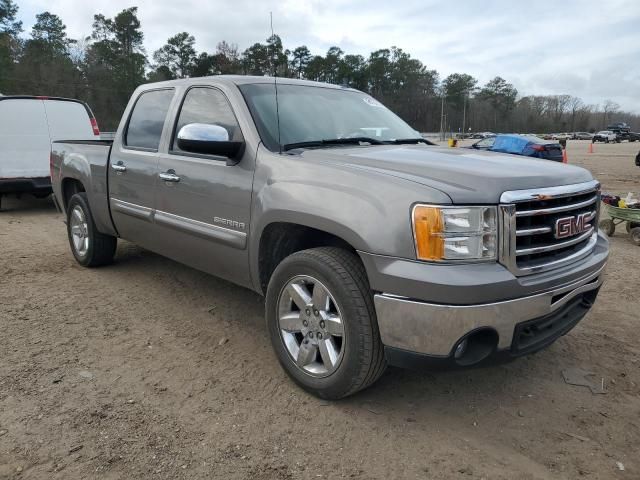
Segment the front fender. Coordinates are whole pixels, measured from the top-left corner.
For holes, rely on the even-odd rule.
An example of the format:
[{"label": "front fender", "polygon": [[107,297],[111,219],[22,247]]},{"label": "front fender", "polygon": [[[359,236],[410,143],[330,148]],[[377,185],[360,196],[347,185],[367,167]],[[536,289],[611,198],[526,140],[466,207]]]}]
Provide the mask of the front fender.
[{"label": "front fender", "polygon": [[258,272],[260,239],[266,227],[273,222],[291,223],[321,230],[340,238],[357,250],[370,253],[406,258],[415,258],[415,253],[410,214],[414,202],[450,203],[449,197],[439,191],[420,184],[374,171],[350,168],[330,162],[308,162],[295,155],[279,155],[259,149],[254,182],[254,194],[252,204],[250,245],[249,249],[252,278],[259,279]]}]

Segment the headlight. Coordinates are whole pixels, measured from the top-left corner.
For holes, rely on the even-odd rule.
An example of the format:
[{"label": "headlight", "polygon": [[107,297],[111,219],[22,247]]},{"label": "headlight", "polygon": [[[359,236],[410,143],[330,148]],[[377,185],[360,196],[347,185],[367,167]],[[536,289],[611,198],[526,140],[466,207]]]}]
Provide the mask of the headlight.
[{"label": "headlight", "polygon": [[443,207],[427,205],[416,205],[413,209],[413,227],[417,258],[421,260],[441,262],[452,261],[472,261],[497,260],[497,207]]}]

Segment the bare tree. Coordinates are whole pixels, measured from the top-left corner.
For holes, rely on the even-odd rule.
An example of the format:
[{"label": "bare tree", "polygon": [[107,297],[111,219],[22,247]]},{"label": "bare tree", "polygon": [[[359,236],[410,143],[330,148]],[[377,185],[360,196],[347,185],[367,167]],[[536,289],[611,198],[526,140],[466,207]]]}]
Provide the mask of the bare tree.
[{"label": "bare tree", "polygon": [[602,129],[606,128],[610,121],[610,116],[620,110],[620,105],[612,100],[606,99],[603,105],[603,116]]}]

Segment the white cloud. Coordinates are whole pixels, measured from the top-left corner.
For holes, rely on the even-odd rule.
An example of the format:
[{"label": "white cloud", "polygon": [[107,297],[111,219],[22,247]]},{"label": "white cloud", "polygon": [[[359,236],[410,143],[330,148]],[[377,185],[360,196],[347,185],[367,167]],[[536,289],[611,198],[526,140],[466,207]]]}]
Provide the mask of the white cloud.
[{"label": "white cloud", "polygon": [[[483,2],[438,2],[431,0],[411,0],[391,2],[378,0],[267,0],[205,1],[141,0],[136,2],[145,35],[145,45],[149,54],[160,47],[170,35],[186,30],[195,36],[198,50],[212,51],[220,40],[236,43],[243,49],[266,38],[270,34],[269,12],[273,12],[275,29],[289,49],[305,43],[314,53],[324,53],[331,45],[337,45],[347,52],[368,55],[372,50],[397,46],[439,71],[442,77],[454,72],[467,72],[484,82],[498,74],[515,84],[522,94],[570,94],[582,97],[588,103],[600,103],[610,98],[629,110],[640,112],[640,5],[636,0],[587,1],[571,0],[561,2],[546,0],[526,4],[507,0],[490,0]],[[110,16],[131,5],[130,1],[119,0],[84,2],[77,0],[29,0],[21,2],[21,18],[27,28],[32,25],[35,13],[48,10],[61,16],[72,39],[90,34],[93,14],[98,12]]]}]

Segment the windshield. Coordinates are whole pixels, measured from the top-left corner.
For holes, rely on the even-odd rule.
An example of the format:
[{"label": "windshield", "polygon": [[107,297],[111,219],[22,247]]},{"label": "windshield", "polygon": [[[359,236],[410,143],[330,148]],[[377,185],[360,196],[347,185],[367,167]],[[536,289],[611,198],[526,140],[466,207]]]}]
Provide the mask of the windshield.
[{"label": "windshield", "polygon": [[248,105],[262,140],[271,151],[280,151],[283,146],[305,142],[350,138],[370,138],[380,141],[388,141],[413,138],[421,138],[419,133],[408,125],[396,115],[370,96],[353,90],[295,85],[278,84],[277,89],[280,135],[278,137],[278,119],[276,111],[276,96],[274,84],[246,84],[239,87]]}]

